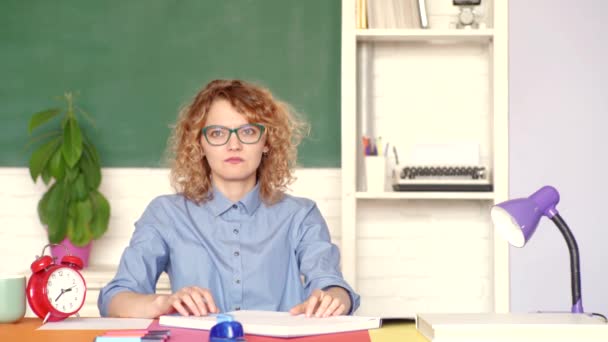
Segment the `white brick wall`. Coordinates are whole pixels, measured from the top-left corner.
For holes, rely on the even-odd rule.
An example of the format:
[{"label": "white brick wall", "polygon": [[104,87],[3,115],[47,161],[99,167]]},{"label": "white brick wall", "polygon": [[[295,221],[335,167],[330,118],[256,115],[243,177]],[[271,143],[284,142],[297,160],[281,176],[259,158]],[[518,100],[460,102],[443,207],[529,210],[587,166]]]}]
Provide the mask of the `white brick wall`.
[{"label": "white brick wall", "polygon": [[452,312],[490,311],[493,297],[491,284],[492,274],[491,240],[487,201],[474,200],[449,201],[445,200],[359,200],[357,216],[357,279],[358,289],[363,298],[361,312],[367,315],[396,316],[412,316],[417,312],[431,311]]}]

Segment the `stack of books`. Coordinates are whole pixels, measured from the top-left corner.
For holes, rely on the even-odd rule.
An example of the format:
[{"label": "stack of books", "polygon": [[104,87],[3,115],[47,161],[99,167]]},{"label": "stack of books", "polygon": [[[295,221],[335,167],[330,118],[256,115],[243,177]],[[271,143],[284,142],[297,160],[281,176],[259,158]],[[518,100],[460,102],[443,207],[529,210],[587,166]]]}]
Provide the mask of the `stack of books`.
[{"label": "stack of books", "polygon": [[416,318],[416,329],[431,342],[496,342],[501,341],[567,342],[580,341],[591,342],[608,341],[608,325],[604,318],[585,314],[555,313],[507,313],[503,314],[493,313],[470,313],[466,314],[418,314]]}]

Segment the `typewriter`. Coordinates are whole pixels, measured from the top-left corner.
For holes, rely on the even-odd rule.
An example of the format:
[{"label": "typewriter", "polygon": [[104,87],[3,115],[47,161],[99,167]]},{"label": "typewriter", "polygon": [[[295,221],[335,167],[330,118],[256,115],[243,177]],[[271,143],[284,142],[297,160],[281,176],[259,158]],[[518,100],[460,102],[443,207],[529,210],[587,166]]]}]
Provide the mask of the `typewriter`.
[{"label": "typewriter", "polygon": [[428,166],[420,165],[402,165],[394,168],[392,174],[392,188],[396,191],[492,191],[493,189],[486,167],[477,165]]}]

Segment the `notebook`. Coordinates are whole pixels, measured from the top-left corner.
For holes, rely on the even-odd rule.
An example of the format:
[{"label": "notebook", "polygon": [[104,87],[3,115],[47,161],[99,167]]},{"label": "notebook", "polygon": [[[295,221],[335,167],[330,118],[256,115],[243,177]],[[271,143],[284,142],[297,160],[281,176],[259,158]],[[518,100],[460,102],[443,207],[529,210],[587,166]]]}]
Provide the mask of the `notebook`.
[{"label": "notebook", "polygon": [[[375,329],[381,327],[381,319],[377,317],[347,316],[338,316],[323,318],[306,317],[303,315],[294,316],[286,312],[260,311],[250,310],[243,310],[225,313],[230,315],[237,321],[241,323],[246,334],[280,337],[293,337],[326,334],[362,330]],[[178,316],[167,315],[159,317],[159,325],[164,326],[208,330],[216,324],[216,315],[212,315],[199,317],[195,316]]]},{"label": "notebook", "polygon": [[416,329],[431,342],[438,342],[517,341],[567,342],[578,341],[608,341],[608,325],[603,318],[582,314],[558,313],[515,313],[507,314],[485,313],[469,313],[465,314],[418,314],[416,318]]}]

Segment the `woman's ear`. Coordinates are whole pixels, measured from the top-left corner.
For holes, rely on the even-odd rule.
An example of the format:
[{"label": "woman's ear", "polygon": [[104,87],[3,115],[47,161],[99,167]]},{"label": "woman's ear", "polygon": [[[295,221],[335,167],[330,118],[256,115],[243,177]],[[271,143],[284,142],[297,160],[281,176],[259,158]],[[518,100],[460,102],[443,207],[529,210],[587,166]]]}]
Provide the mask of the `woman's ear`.
[{"label": "woman's ear", "polygon": [[263,151],[263,153],[266,153],[264,154],[268,153],[269,149],[269,147],[268,146],[264,146]]}]

